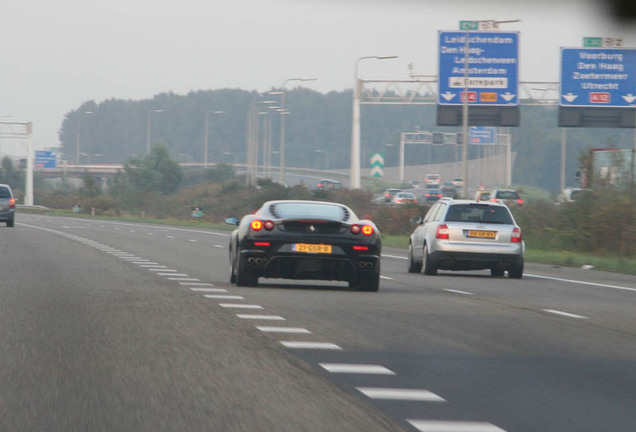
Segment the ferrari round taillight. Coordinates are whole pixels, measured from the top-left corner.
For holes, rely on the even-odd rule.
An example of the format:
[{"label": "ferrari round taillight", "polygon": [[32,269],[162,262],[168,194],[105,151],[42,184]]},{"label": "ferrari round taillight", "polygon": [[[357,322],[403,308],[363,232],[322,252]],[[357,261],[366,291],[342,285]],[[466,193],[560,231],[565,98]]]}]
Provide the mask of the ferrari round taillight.
[{"label": "ferrari round taillight", "polygon": [[357,234],[360,233],[361,229],[361,227],[359,225],[355,224],[353,225],[352,225],[350,229],[353,234]]},{"label": "ferrari round taillight", "polygon": [[271,231],[274,227],[275,225],[273,221],[269,220],[268,220],[263,223],[263,226],[266,230]]},{"label": "ferrari round taillight", "polygon": [[516,243],[521,243],[522,241],[522,234],[520,228],[519,229],[518,227],[513,229],[511,237],[511,242]]},{"label": "ferrari round taillight", "polygon": [[260,231],[263,227],[263,222],[259,220],[253,220],[250,224],[251,229],[255,231]]},{"label": "ferrari round taillight", "polygon": [[367,236],[369,236],[373,234],[374,230],[372,226],[367,225],[363,225],[361,229],[363,234]]},{"label": "ferrari round taillight", "polygon": [[437,227],[436,238],[439,239],[449,239],[449,235],[450,231],[445,223]]}]

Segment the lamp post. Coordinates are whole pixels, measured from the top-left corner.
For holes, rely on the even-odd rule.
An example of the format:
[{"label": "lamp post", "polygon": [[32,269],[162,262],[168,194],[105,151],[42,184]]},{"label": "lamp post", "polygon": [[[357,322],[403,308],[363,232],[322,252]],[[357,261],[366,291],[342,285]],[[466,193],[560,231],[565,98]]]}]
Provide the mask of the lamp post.
[{"label": "lamp post", "polygon": [[152,109],[154,110],[149,110],[147,113],[147,121],[146,142],[146,154],[149,154],[150,150],[151,133],[152,121],[152,113],[160,113],[165,111],[162,109]]},{"label": "lamp post", "polygon": [[248,113],[247,149],[247,175],[246,179],[247,185],[255,185],[258,168],[258,148],[259,144],[258,123],[258,117],[259,115],[256,109],[257,105],[271,105],[276,103],[272,100],[267,100],[265,101],[254,101],[250,103]]},{"label": "lamp post", "polygon": [[78,114],[78,117],[76,125],[76,154],[75,161],[76,165],[79,165],[80,161],[80,143],[81,127],[81,123],[82,115],[84,114],[89,115],[95,113],[92,111],[83,111]]},{"label": "lamp post", "polygon": [[[464,50],[464,90],[462,110],[462,122],[463,138],[462,157],[463,185],[462,192],[464,197],[468,198],[468,156],[469,134],[469,86],[469,66],[470,62],[469,45],[470,32],[468,29],[465,33]],[[491,25],[498,29],[498,24],[520,22],[521,20],[518,19],[514,20],[477,20],[481,28],[482,24]]]},{"label": "lamp post", "polygon": [[280,115],[281,113],[280,126],[280,145],[279,149],[280,153],[280,159],[279,178],[280,182],[284,184],[285,158],[285,115],[289,113],[285,109],[285,91],[287,82],[298,81],[302,82],[311,81],[316,81],[318,78],[289,78],[284,81],[281,87],[281,92],[280,90],[281,98],[281,108]]},{"label": "lamp post", "polygon": [[360,103],[361,81],[358,77],[358,68],[360,61],[367,59],[376,59],[381,60],[399,58],[395,55],[390,55],[386,56],[364,56],[357,59],[354,65],[354,77],[353,100],[352,134],[351,151],[350,189],[360,189],[361,185],[360,180],[360,122]]},{"label": "lamp post", "polygon": [[205,116],[205,120],[204,143],[204,158],[203,156],[204,164],[204,168],[207,169],[208,167],[208,151],[209,129],[209,118],[210,114],[223,114],[224,111],[219,110],[210,111],[206,112]]}]

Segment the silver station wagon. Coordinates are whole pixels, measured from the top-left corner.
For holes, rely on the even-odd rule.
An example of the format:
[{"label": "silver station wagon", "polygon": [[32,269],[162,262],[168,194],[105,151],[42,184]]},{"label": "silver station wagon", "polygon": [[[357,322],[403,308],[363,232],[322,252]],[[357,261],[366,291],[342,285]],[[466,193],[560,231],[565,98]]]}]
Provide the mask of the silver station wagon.
[{"label": "silver station wagon", "polygon": [[408,261],[408,271],[412,273],[422,272],[427,275],[436,275],[438,270],[471,270],[490,269],[491,276],[500,277],[507,271],[510,278],[521,278],[523,273],[525,248],[520,227],[516,223],[508,207],[500,202],[484,201],[456,200],[449,198],[442,198],[433,206],[421,220],[410,237]]}]

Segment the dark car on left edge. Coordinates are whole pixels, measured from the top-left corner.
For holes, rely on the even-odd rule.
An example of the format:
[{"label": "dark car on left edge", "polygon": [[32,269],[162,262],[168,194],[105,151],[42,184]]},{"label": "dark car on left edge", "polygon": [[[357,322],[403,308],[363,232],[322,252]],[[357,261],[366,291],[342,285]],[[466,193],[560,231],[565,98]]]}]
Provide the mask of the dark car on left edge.
[{"label": "dark car on left edge", "polygon": [[0,184],[0,222],[6,222],[6,227],[13,227],[15,220],[15,207],[16,201],[14,197],[10,186],[6,184]]},{"label": "dark car on left edge", "polygon": [[307,280],[348,281],[349,287],[362,291],[378,291],[380,276],[381,235],[373,221],[358,218],[352,210],[343,204],[318,201],[288,200],[266,201],[257,211],[242,218],[232,217],[226,219],[226,223],[239,226],[231,234],[229,246],[231,281],[239,286],[257,286],[259,277]]}]

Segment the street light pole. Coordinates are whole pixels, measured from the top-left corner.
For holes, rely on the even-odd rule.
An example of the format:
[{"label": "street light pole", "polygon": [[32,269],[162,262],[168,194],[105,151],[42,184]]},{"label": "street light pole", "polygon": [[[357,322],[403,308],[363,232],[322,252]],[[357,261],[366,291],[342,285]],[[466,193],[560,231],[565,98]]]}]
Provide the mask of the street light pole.
[{"label": "street light pole", "polygon": [[205,120],[204,143],[204,158],[203,156],[204,164],[204,168],[207,169],[208,167],[208,151],[209,129],[209,114],[222,114],[225,112],[220,110],[216,110],[214,111],[210,111],[206,112],[205,116]]},{"label": "street light pole", "polygon": [[146,142],[146,154],[149,154],[150,150],[151,133],[152,121],[152,113],[160,113],[165,111],[162,109],[152,109],[154,110],[149,110],[147,113],[147,121]]},{"label": "street light pole", "polygon": [[280,160],[279,177],[280,183],[284,184],[285,158],[285,117],[286,113],[285,108],[285,97],[286,85],[288,82],[297,81],[303,82],[310,81],[316,81],[318,78],[289,78],[284,81],[281,87],[281,106],[280,133],[280,143],[279,152]]},{"label": "street light pole", "polygon": [[81,123],[82,115],[85,114],[89,115],[95,113],[91,111],[83,111],[78,114],[78,118],[76,126],[76,154],[75,161],[76,165],[79,165],[80,161],[80,143],[81,127]]},{"label": "street light pole", "polygon": [[360,189],[361,186],[360,181],[360,114],[360,105],[361,81],[358,77],[358,67],[361,60],[368,59],[377,59],[381,60],[397,58],[399,56],[392,55],[388,56],[364,56],[357,59],[354,65],[354,77],[353,100],[352,136],[351,149],[350,182],[350,189]]}]

